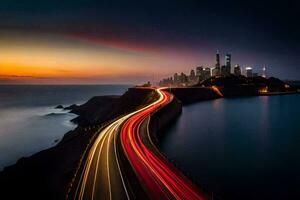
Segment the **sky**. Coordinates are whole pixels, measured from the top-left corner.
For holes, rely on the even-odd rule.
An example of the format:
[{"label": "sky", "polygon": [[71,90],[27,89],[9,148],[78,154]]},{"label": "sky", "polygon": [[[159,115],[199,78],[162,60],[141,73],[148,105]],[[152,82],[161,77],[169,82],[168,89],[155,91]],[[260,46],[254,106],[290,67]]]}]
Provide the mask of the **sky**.
[{"label": "sky", "polygon": [[97,1],[87,0],[81,1],[45,0],[41,1],[27,0],[2,0],[0,10],[0,84],[32,83],[37,84],[73,84],[140,83],[150,80],[158,81],[161,77],[170,76],[176,72],[189,73],[191,69],[201,65],[213,67],[215,52],[219,50],[223,59],[225,53],[232,53],[232,65],[239,64],[244,68],[250,66],[259,73],[262,67],[266,66],[269,75],[285,79],[300,79],[300,26],[298,9],[300,5],[297,1],[249,1],[177,0],[169,1],[159,0],[145,1],[107,0]]}]

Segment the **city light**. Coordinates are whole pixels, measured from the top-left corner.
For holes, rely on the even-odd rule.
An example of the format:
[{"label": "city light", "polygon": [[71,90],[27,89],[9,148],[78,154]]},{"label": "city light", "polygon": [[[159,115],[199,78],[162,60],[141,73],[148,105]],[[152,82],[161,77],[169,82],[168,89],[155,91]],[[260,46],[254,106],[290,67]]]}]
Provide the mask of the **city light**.
[{"label": "city light", "polygon": [[214,67],[204,67],[203,65],[199,66],[194,69],[191,69],[190,74],[188,75],[183,72],[179,73],[175,73],[173,76],[166,78],[162,79],[159,83],[160,86],[171,86],[175,87],[179,86],[183,86],[183,87],[196,85],[203,81],[204,81],[212,77],[227,77],[233,75],[237,76],[241,76],[243,75],[249,78],[261,76],[261,77],[266,78],[266,67],[263,67],[262,73],[260,74],[256,72],[253,72],[253,68],[249,66],[245,68],[245,72],[246,73],[242,74],[242,69],[240,65],[239,64],[235,64],[232,70],[231,55],[232,54],[226,53],[224,59],[224,63],[225,64],[221,65],[220,60],[220,55],[218,50],[215,56],[215,62]]},{"label": "city light", "polygon": [[267,93],[268,91],[268,86],[264,87],[259,90],[259,93]]}]

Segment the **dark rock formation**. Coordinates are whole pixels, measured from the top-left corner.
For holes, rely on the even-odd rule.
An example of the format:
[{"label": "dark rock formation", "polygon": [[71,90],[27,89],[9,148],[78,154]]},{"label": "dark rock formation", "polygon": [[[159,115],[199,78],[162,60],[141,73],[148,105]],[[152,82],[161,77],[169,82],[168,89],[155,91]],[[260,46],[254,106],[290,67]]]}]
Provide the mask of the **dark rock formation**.
[{"label": "dark rock formation", "polygon": [[79,106],[73,105],[69,107],[72,113],[80,115],[71,121],[80,125],[90,125],[98,123],[101,123],[110,118],[109,114],[112,108],[112,105],[121,97],[119,96],[96,96],[98,97],[94,97],[89,100],[84,104]]},{"label": "dark rock formation", "polygon": [[239,76],[232,75],[224,77],[212,77],[196,85],[196,87],[202,86],[206,87],[217,86],[220,90],[224,97],[249,96],[253,96],[262,94],[259,92],[263,89],[266,89],[268,93],[274,93],[291,92],[295,91],[296,92],[295,88],[288,85],[284,82],[279,79],[272,77],[268,78],[264,78],[260,76],[256,77],[248,78],[244,76]]},{"label": "dark rock formation", "polygon": [[65,108],[61,105],[59,105],[54,108],[56,109],[61,109]]},{"label": "dark rock formation", "polygon": [[64,108],[64,110],[72,110],[77,108],[79,106],[75,104],[73,104],[69,106]]},{"label": "dark rock formation", "polygon": [[81,106],[71,106],[72,112],[76,113],[80,115],[78,119],[80,125],[73,131],[66,133],[62,140],[55,146],[51,148],[35,154],[27,158],[22,158],[14,165],[5,168],[0,174],[1,199],[26,199],[61,200],[65,199],[69,186],[79,163],[82,154],[95,134],[100,128],[102,123],[129,112],[154,101],[158,96],[153,90],[136,88],[131,88],[125,94],[120,97],[111,96],[109,97],[96,97]]},{"label": "dark rock formation", "polygon": [[72,121],[82,126],[99,124],[116,117],[120,115],[126,114],[134,109],[138,106],[142,106],[151,102],[158,97],[156,93],[152,90],[143,88],[131,88],[121,96],[108,96],[94,97],[84,104],[80,106],[72,106],[71,112],[80,115]]},{"label": "dark rock formation", "polygon": [[220,98],[220,96],[210,88],[198,87],[192,87],[188,88],[171,88],[169,91],[175,95],[182,103],[184,105],[196,102],[213,99]]}]

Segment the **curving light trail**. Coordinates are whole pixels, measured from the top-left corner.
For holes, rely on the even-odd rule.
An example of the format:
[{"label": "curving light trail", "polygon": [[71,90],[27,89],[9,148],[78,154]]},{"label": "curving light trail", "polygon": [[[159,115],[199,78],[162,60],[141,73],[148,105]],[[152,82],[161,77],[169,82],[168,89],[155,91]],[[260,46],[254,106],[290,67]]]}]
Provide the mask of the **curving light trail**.
[{"label": "curving light trail", "polygon": [[213,86],[211,87],[213,91],[217,93],[220,97],[223,97],[223,95],[220,90],[217,86]]},{"label": "curving light trail", "polygon": [[[135,199],[134,195],[130,194],[127,177],[123,174],[117,149],[117,140],[120,139],[123,151],[140,181],[151,199],[158,199],[162,200],[166,199],[187,200],[201,200],[205,199],[198,191],[196,187],[170,163],[167,160],[158,150],[152,142],[148,129],[148,124],[150,115],[161,107],[167,104],[172,100],[173,96],[161,89],[156,89],[159,95],[159,99],[147,106],[124,116],[112,123],[102,130],[90,149],[75,191],[74,199],[79,200],[86,200],[107,199],[126,200]],[[120,137],[117,136],[120,132]]]},{"label": "curving light trail", "polygon": [[120,126],[129,116],[125,116],[109,125],[105,129],[101,131],[98,137],[93,144],[90,150],[81,175],[75,192],[74,199],[78,199],[80,200],[87,199],[91,200],[96,199],[130,199],[127,188],[125,184],[124,178],[120,167],[118,155],[116,148],[116,134]]},{"label": "curving light trail", "polygon": [[125,183],[125,178],[121,169],[119,161],[119,156],[117,150],[117,138],[119,130],[124,121],[137,113],[142,111],[156,104],[155,102],[147,106],[124,116],[111,124],[101,131],[90,149],[76,188],[75,190],[74,199],[82,200],[107,199],[111,200],[113,199],[120,200],[124,199],[131,200],[130,195],[127,187]]},{"label": "curving light trail", "polygon": [[[149,134],[143,134],[143,132],[148,131],[148,126],[143,126],[143,125],[151,114],[163,106],[171,101],[172,97],[168,92],[158,89],[157,91],[160,96],[160,98],[150,106],[131,116],[123,125],[121,132],[121,142],[124,151],[132,166],[144,187],[152,199],[158,199],[162,200],[165,199],[188,200],[202,200],[206,199],[189,180],[172,165],[156,148],[152,143]],[[152,145],[152,147],[148,148]]]}]

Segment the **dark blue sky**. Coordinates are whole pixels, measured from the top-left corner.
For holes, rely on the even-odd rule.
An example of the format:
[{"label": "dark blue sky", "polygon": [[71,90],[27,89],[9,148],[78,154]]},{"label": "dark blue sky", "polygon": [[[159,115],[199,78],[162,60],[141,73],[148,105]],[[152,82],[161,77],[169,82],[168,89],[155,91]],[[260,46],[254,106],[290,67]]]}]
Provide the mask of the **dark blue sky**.
[{"label": "dark blue sky", "polygon": [[144,46],[148,48],[186,48],[197,51],[198,49],[213,54],[216,48],[223,52],[227,51],[233,53],[233,64],[235,59],[240,64],[267,65],[272,74],[285,78],[300,79],[299,55],[300,49],[300,24],[299,3],[295,1],[212,1],[189,0],[157,1],[127,1],[123,0],[95,1],[88,0],[80,1],[45,0],[41,1],[6,0],[1,2],[0,11],[0,27],[4,30],[22,30],[38,32],[49,32],[53,33],[89,36],[111,41],[125,41],[135,46]]}]

